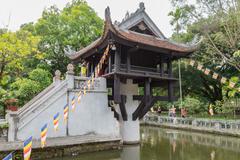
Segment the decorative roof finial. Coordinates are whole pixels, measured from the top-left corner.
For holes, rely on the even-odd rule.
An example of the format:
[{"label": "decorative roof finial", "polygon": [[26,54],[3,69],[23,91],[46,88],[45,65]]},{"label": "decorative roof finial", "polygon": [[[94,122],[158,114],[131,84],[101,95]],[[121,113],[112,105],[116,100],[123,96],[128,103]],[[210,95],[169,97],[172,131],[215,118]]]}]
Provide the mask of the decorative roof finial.
[{"label": "decorative roof finial", "polygon": [[129,18],[129,12],[127,11],[125,16],[125,20]]},{"label": "decorative roof finial", "polygon": [[105,10],[105,20],[109,22],[111,22],[111,17],[110,8],[108,6]]},{"label": "decorative roof finial", "polygon": [[145,5],[142,1],[139,5],[140,10],[145,10]]}]

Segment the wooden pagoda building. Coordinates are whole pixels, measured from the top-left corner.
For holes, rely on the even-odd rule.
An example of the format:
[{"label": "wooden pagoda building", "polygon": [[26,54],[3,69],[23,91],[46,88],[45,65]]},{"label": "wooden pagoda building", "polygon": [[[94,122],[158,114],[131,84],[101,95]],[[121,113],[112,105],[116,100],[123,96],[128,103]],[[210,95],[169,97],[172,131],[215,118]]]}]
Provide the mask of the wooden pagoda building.
[{"label": "wooden pagoda building", "polygon": [[[119,104],[121,114],[124,121],[128,121],[131,116],[133,121],[143,117],[156,101],[172,101],[177,99],[174,95],[174,84],[179,80],[173,76],[172,69],[172,62],[181,58],[186,57],[191,54],[196,50],[197,45],[188,45],[175,43],[166,38],[146,13],[144,3],[140,3],[139,7],[136,12],[131,14],[127,13],[125,17],[121,23],[118,22],[112,23],[110,15],[110,10],[108,7],[105,11],[105,22],[104,31],[101,37],[88,46],[69,56],[73,63],[78,63],[87,62],[88,66],[88,75],[91,74],[103,55],[104,50],[108,45],[112,46],[110,50],[110,55],[107,63],[105,63],[101,71],[101,75],[107,79],[107,87],[112,89],[112,95],[109,96],[109,100],[114,100],[115,104]],[[128,79],[131,79],[132,83],[144,88],[144,95],[132,95],[132,101],[140,101],[136,107],[134,112],[130,113],[127,112],[126,99],[126,95],[123,95],[121,91],[121,84],[125,84]],[[167,95],[163,96],[153,96],[152,91],[154,87],[163,87],[167,88]]]}]

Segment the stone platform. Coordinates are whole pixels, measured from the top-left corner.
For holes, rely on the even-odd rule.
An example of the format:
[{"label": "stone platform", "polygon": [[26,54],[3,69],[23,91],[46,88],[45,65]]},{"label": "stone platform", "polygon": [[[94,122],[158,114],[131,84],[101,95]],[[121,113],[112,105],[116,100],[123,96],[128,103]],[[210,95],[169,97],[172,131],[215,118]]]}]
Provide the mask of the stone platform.
[{"label": "stone platform", "polygon": [[[106,136],[90,134],[88,135],[76,136],[64,137],[52,138],[48,138],[47,141],[46,147],[42,150],[39,140],[33,140],[33,146],[32,159],[44,159],[56,157],[67,156],[77,155],[81,153],[88,152],[107,150],[114,149],[121,149],[122,145],[122,142],[120,137],[111,136]],[[14,142],[1,142],[0,147],[0,159],[1,159],[7,154],[10,152],[14,151],[14,157],[22,157],[23,143],[22,141],[18,141]]]}]

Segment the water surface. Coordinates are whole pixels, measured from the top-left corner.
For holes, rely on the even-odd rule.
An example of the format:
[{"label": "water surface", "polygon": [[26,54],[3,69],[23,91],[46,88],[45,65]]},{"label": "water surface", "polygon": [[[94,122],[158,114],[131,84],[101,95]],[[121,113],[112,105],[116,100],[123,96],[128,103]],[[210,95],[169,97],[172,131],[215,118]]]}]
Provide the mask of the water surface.
[{"label": "water surface", "polygon": [[166,129],[162,129],[154,127],[141,127],[141,144],[137,146],[125,147],[120,151],[108,151],[82,154],[78,156],[70,157],[57,158],[51,160],[240,160],[240,138],[229,137],[206,134],[197,133],[175,130]]}]

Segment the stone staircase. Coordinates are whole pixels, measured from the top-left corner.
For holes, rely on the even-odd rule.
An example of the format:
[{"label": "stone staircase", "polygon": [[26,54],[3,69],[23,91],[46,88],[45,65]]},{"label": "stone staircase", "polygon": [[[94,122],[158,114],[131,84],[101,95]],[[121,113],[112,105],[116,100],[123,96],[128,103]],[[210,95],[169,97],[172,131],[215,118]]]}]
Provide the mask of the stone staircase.
[{"label": "stone staircase", "polygon": [[[56,71],[53,83],[21,108],[21,109],[16,112],[8,112],[6,120],[9,124],[8,133],[8,142],[13,141],[24,140],[31,136],[35,139],[40,139],[40,130],[44,124],[48,123],[48,137],[55,138],[55,137],[76,136],[92,133],[99,135],[119,136],[119,129],[115,119],[117,114],[114,111],[114,115],[108,107],[108,100],[106,84],[106,78],[96,78],[92,86],[83,97],[80,104],[77,103],[77,95],[89,78],[85,77],[74,76],[73,67],[68,67],[65,80],[60,80],[61,72]],[[53,117],[56,113],[60,113],[59,128],[56,133],[53,129]],[[69,115],[67,123],[64,123],[63,116],[63,108],[67,103],[69,106]],[[76,111],[72,112],[71,109],[71,101],[75,95]]]}]

